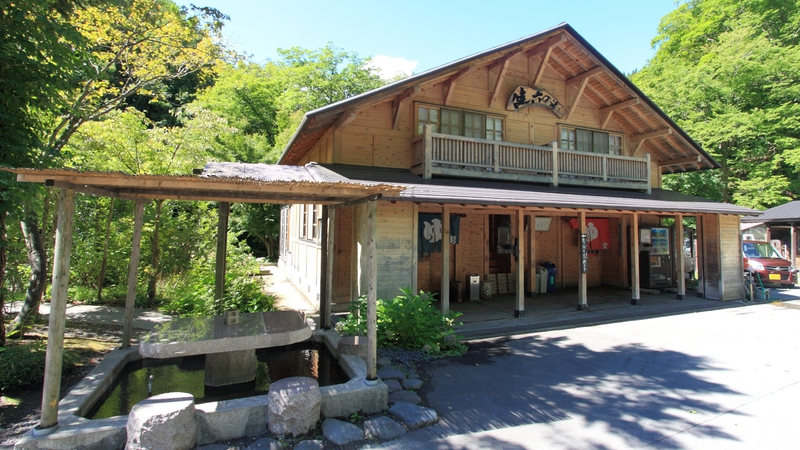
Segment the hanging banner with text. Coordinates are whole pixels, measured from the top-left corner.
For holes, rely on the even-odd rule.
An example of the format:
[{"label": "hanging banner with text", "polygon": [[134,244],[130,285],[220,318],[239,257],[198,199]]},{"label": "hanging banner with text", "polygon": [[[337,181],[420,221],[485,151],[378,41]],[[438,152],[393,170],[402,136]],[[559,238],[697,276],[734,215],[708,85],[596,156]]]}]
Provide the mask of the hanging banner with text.
[{"label": "hanging banner with text", "polygon": [[[441,246],[443,234],[442,218],[442,214],[434,213],[419,213],[418,228],[418,238],[419,244],[418,249],[420,254],[427,253],[433,253],[443,251]],[[460,215],[454,214],[450,216],[450,244],[459,244]]]},{"label": "hanging banner with text", "polygon": [[541,107],[549,110],[559,118],[563,118],[566,112],[563,106],[556,97],[543,89],[526,86],[518,86],[509,99],[507,106],[507,110],[512,111],[516,111],[528,107]]}]

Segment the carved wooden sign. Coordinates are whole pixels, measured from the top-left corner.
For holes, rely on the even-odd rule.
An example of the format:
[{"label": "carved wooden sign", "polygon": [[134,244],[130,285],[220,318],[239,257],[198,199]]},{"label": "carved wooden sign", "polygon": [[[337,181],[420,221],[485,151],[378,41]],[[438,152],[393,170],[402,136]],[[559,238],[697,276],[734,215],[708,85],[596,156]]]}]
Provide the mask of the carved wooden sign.
[{"label": "carved wooden sign", "polygon": [[536,106],[548,109],[558,117],[562,118],[566,112],[563,106],[555,96],[542,89],[526,86],[520,86],[512,93],[507,105],[507,110],[514,111],[527,107],[532,107]]}]

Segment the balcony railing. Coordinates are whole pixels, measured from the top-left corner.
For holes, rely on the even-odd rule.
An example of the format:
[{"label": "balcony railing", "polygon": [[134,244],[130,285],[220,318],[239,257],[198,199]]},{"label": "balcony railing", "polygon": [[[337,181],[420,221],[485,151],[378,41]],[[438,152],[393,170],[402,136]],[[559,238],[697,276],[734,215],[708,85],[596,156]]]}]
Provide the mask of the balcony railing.
[{"label": "balcony railing", "polygon": [[435,174],[465,177],[513,180],[550,184],[554,186],[567,185],[590,186],[650,191],[650,161],[649,154],[642,158],[583,152],[559,149],[554,142],[552,147],[521,144],[463,137],[431,132],[427,125],[422,134],[413,140],[414,152],[412,171],[428,179]]}]

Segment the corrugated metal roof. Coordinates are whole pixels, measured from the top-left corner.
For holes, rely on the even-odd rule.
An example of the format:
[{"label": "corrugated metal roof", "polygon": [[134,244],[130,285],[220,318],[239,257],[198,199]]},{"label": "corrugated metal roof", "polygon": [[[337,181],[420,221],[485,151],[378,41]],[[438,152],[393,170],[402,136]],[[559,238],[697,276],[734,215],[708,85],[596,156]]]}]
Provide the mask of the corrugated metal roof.
[{"label": "corrugated metal roof", "polygon": [[310,164],[306,167],[315,179],[331,181],[354,180],[365,182],[380,182],[405,187],[396,198],[384,196],[384,199],[406,201],[479,205],[547,207],[625,211],[704,213],[747,215],[758,214],[756,210],[662,189],[653,189],[652,194],[642,192],[593,188],[554,187],[531,184],[489,180],[437,177],[427,181],[405,169],[380,168],[363,166]]},{"label": "corrugated metal roof", "polygon": [[762,215],[755,217],[746,217],[742,218],[742,222],[763,222],[768,224],[772,222],[800,222],[800,200],[797,200],[765,210]]}]

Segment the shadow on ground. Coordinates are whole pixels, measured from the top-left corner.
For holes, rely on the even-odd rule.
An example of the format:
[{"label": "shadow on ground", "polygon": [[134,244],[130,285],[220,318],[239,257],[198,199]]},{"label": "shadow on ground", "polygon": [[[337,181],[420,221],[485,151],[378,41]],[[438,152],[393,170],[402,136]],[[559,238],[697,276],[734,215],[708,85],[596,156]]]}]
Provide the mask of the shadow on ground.
[{"label": "shadow on ground", "polygon": [[[579,420],[587,427],[599,425],[631,446],[654,445],[664,448],[675,447],[668,437],[687,428],[691,433],[725,439],[736,439],[714,426],[691,427],[720,414],[731,413],[726,406],[703,399],[741,394],[706,380],[703,371],[719,371],[702,358],[673,351],[660,351],[633,345],[622,345],[594,351],[565,337],[527,336],[519,339],[501,338],[473,343],[465,356],[428,363],[423,369],[427,379],[422,395],[440,415],[440,424],[421,431],[430,439],[540,423]],[[569,447],[570,436],[550,436],[552,446]],[[607,442],[582,442],[587,448],[610,448]],[[492,448],[512,448],[501,442],[486,442]],[[548,442],[539,442],[543,448],[548,448]],[[495,441],[491,436],[480,437]]]}]

